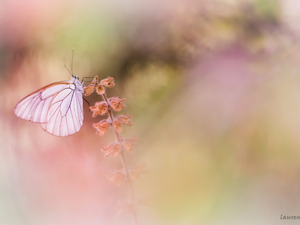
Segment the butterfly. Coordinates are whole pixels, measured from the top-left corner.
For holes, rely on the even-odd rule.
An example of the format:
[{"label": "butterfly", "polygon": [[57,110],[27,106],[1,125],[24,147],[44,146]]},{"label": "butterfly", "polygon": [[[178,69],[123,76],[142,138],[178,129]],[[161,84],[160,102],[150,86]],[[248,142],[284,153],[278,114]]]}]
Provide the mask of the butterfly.
[{"label": "butterfly", "polygon": [[25,97],[18,102],[14,110],[15,115],[23,119],[34,122],[39,123],[43,130],[53,135],[61,137],[71,135],[79,131],[83,124],[84,115],[83,114],[83,92],[84,94],[83,84],[76,75],[73,75],[69,81],[62,81],[53,83],[41,88]]}]

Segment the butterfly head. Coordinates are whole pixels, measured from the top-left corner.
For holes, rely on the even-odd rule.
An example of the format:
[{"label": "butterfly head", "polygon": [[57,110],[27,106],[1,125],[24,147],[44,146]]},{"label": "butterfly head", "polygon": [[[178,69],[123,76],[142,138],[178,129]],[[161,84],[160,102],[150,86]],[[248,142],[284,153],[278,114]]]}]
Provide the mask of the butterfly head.
[{"label": "butterfly head", "polygon": [[77,80],[79,80],[79,77],[77,75],[73,75],[71,76]]}]

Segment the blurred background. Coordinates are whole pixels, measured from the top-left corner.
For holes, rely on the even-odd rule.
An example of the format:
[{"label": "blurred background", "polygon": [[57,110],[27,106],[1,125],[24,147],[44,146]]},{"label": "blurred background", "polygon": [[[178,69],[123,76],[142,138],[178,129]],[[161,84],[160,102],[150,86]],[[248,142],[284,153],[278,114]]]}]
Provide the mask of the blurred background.
[{"label": "blurred background", "polygon": [[[108,96],[126,97],[126,109],[120,113],[131,113],[134,126],[124,128],[123,137],[138,137],[136,153],[126,155],[130,166],[146,162],[149,173],[143,175],[141,181],[133,183],[137,197],[148,197],[150,203],[149,207],[141,207],[137,215],[141,225],[156,225],[293,224],[300,222],[292,220],[280,220],[281,215],[300,215],[300,51],[299,40],[300,2],[296,0],[179,0],[79,1],[0,0],[0,224],[7,225],[124,225],[131,225],[131,215],[116,216],[115,203],[128,198],[127,186],[115,188],[104,175],[122,167],[120,158],[104,157],[100,149],[114,140],[112,129],[103,137],[96,135],[92,123],[100,121],[101,117],[92,118],[86,103],[84,103],[85,120],[81,131],[69,137],[57,138],[43,131],[38,124],[19,119],[13,113],[14,107],[21,98],[43,86],[53,82],[70,79],[70,75],[63,65],[71,66],[72,47],[75,48],[74,71],[80,78],[97,75],[102,79],[108,76],[115,77],[116,87],[107,90]],[[85,97],[92,105],[101,99],[96,95]]]}]

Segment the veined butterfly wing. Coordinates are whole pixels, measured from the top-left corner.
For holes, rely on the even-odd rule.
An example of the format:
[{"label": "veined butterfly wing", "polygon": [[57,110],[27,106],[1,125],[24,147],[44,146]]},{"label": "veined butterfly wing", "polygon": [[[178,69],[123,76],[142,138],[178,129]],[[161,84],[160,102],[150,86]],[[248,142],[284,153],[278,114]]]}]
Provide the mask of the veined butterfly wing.
[{"label": "veined butterfly wing", "polygon": [[67,136],[78,132],[82,126],[83,122],[83,100],[82,96],[84,91],[80,82],[77,76],[73,75],[72,76],[71,80],[58,82],[50,84],[32,93],[21,100],[16,106],[14,110],[16,116],[29,121],[40,123],[41,127],[47,132],[56,136]]}]

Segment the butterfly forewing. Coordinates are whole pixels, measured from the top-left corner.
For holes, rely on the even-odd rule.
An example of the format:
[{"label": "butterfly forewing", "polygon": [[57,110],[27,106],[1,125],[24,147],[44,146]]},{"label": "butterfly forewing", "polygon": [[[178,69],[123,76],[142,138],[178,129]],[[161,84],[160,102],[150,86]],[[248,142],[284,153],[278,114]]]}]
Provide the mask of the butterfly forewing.
[{"label": "butterfly forewing", "polygon": [[48,85],[27,96],[20,101],[15,108],[15,114],[22,119],[40,123],[41,127],[47,132],[56,136],[67,136],[75,133],[79,131],[83,123],[83,102],[82,95],[83,93],[82,84],[73,77],[70,81],[59,82]]},{"label": "butterfly forewing", "polygon": [[47,117],[48,107],[49,107],[52,100],[52,98],[55,94],[63,89],[69,85],[67,82],[61,83],[63,82],[58,82],[46,86],[38,90],[22,99],[17,105],[14,110],[16,115],[21,118],[27,120],[40,123],[47,122]]}]

